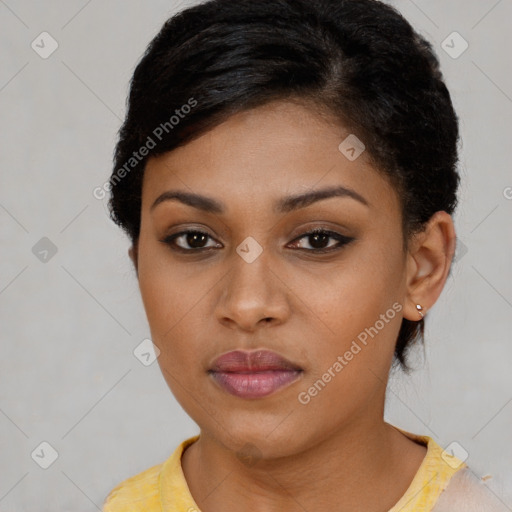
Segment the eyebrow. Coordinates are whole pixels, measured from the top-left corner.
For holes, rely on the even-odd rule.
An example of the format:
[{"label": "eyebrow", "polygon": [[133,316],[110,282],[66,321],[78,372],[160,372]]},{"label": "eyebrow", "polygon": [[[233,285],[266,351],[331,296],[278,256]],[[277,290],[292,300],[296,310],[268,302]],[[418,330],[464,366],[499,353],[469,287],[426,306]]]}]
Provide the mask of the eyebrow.
[{"label": "eyebrow", "polygon": [[[341,186],[334,186],[300,194],[284,197],[278,200],[274,206],[274,212],[284,214],[299,209],[304,208],[316,202],[334,197],[351,198],[369,207],[368,201],[363,197],[352,189]],[[151,206],[150,211],[154,210],[158,204],[168,201],[175,200],[205,212],[217,214],[222,214],[226,211],[224,205],[220,202],[212,198],[205,196],[199,194],[176,190],[169,190],[158,196]]]}]

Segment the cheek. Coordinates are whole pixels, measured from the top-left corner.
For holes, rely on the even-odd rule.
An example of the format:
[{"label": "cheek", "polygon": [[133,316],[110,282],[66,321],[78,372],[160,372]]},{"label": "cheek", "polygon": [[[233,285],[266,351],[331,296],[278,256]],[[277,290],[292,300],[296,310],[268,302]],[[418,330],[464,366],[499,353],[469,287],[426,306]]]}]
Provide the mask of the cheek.
[{"label": "cheek", "polygon": [[[206,327],[200,325],[203,315],[198,314],[202,298],[209,289],[199,280],[185,279],[171,269],[159,270],[157,265],[148,265],[139,275],[139,285],[150,328],[152,341],[160,351],[157,361],[163,376],[176,399],[190,414],[194,411],[189,411],[191,396],[200,397],[203,374],[198,355],[203,353],[199,341],[205,338],[199,334],[205,332]],[[215,410],[206,405],[202,408],[209,412],[210,416],[215,415]]]},{"label": "cheek", "polygon": [[[374,324],[394,303],[402,300],[404,267],[401,257],[376,248],[373,252],[365,249],[354,251],[354,255],[325,272],[309,273],[298,273],[291,287],[300,298],[296,306],[311,318],[316,330],[320,329],[331,342],[337,340],[342,343],[355,337],[366,328]],[[303,307],[299,306],[302,301]]]},{"label": "cheek", "polygon": [[212,296],[223,283],[221,273],[204,269],[200,270],[198,264],[186,264],[173,262],[165,250],[149,241],[145,244],[141,238],[138,275],[140,291],[151,333],[151,339],[160,351],[158,362],[166,380],[174,394],[179,398],[181,391],[180,385],[185,385],[189,391],[195,388],[196,383],[203,375],[202,358],[205,352],[205,343],[210,343],[214,338],[208,338],[212,331],[212,311],[211,306]]},{"label": "cheek", "polygon": [[194,341],[190,337],[191,331],[197,334],[201,317],[197,312],[201,307],[201,301],[208,292],[208,287],[204,282],[200,283],[197,279],[193,280],[185,280],[172,270],[160,271],[154,267],[147,271],[139,274],[139,284],[146,313],[152,334],[157,345],[162,345],[161,350],[179,349],[179,343],[172,342],[187,339],[191,347]]},{"label": "cheek", "polygon": [[139,244],[138,271],[138,280],[142,299],[148,320],[153,334],[160,338],[166,333],[171,335],[181,316],[185,318],[188,312],[193,308],[193,297],[199,294],[201,290],[195,291],[193,287],[197,280],[190,281],[183,271],[183,266],[172,261],[170,254],[165,246],[157,240],[157,234],[153,233],[150,227],[144,228],[143,222]]},{"label": "cheek", "polygon": [[[308,400],[308,395],[315,403],[311,410],[337,403],[340,415],[364,402],[387,380],[387,372],[393,356],[395,342],[401,325],[402,289],[404,263],[399,251],[387,249],[381,244],[372,245],[373,249],[369,247],[357,251],[357,256],[348,258],[328,275],[303,278],[295,283],[295,287],[302,286],[301,299],[307,306],[304,310],[308,316],[305,322],[311,326],[308,330],[313,341],[304,339],[304,353],[311,364],[311,371],[300,391],[307,393],[303,400]],[[357,393],[346,393],[352,389],[358,389]]]},{"label": "cheek", "polygon": [[299,389],[295,400],[300,412],[309,418],[323,418],[323,428],[335,429],[352,417],[367,410],[369,404],[373,404],[372,409],[379,412],[379,403],[385,391],[389,368],[393,357],[395,341],[399,331],[401,322],[401,304],[388,298],[373,296],[369,298],[359,287],[351,288],[347,287],[331,301],[324,299],[323,325],[329,325],[329,330],[325,326],[320,332],[328,334],[318,336],[305,352],[311,365],[309,371]]},{"label": "cheek", "polygon": [[142,299],[151,331],[153,342],[160,348],[162,357],[167,349],[165,340],[173,338],[183,321],[187,322],[187,314],[192,308],[189,298],[194,293],[190,288],[190,283],[184,283],[179,274],[176,267],[163,257],[161,249],[141,238],[139,245],[138,279]]}]

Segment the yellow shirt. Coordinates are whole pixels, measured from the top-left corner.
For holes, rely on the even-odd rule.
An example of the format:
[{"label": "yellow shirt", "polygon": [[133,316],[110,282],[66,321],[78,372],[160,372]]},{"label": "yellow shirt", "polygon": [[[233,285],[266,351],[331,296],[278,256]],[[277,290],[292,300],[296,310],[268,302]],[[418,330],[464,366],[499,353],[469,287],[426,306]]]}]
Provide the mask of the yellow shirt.
[{"label": "yellow shirt", "polygon": [[[103,512],[201,512],[189,490],[181,465],[181,457],[185,449],[199,438],[199,434],[182,442],[167,460],[123,481],[110,492],[103,504]],[[442,448],[428,436],[419,436],[402,431],[405,435],[427,447],[426,455],[407,491],[398,502],[389,512],[430,512],[455,473],[461,469],[467,467],[465,463],[444,453]]]}]

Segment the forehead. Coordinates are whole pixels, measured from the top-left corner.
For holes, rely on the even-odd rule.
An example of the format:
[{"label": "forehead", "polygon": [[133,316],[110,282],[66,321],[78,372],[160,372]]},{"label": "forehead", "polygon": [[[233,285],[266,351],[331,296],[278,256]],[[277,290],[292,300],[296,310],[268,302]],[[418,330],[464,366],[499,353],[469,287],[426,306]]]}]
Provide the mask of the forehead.
[{"label": "forehead", "polygon": [[397,208],[396,194],[386,178],[370,165],[368,156],[364,150],[356,160],[349,159],[339,146],[350,134],[342,125],[326,119],[309,107],[300,104],[285,102],[274,102],[260,107],[233,115],[228,120],[184,146],[154,158],[148,160],[145,171],[143,193],[143,210],[148,210],[156,198],[165,190],[176,189],[216,197],[229,207],[233,203],[252,205],[274,202],[285,195],[299,194],[316,189],[340,185],[358,192],[372,204],[377,204],[381,208]]}]

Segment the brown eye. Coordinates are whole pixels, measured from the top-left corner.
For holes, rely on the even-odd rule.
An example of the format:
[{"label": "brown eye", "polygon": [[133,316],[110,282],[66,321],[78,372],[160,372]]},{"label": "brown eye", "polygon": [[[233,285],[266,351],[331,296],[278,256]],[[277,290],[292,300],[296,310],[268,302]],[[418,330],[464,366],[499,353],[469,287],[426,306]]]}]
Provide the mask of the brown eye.
[{"label": "brown eye", "polygon": [[[318,229],[304,234],[295,240],[299,240],[306,239],[309,244],[312,248],[310,249],[305,249],[309,252],[318,253],[324,253],[337,250],[354,240],[354,238],[348,237],[328,230]],[[329,240],[333,239],[336,243],[329,245]]]},{"label": "brown eye", "polygon": [[[178,233],[165,238],[162,242],[170,246],[175,249],[187,252],[199,251],[204,249],[208,249],[213,246],[206,246],[207,240],[211,238],[207,233],[196,230],[191,230]],[[182,242],[185,246],[176,243],[177,240],[182,240]]]}]

